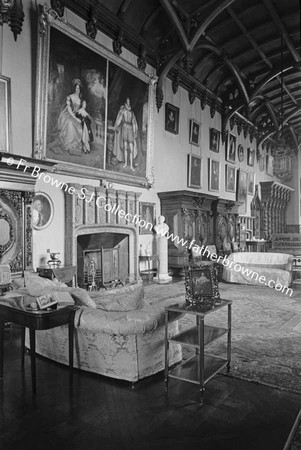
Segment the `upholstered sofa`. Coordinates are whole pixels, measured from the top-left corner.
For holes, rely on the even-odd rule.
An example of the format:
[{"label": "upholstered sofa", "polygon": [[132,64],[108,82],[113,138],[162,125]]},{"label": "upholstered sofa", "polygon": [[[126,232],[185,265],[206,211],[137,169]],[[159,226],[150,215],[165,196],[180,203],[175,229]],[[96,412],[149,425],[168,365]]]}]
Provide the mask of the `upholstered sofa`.
[{"label": "upholstered sofa", "polygon": [[[293,255],[281,253],[249,252],[237,252],[235,253],[231,253],[223,263],[223,272],[222,279],[227,282],[256,285],[274,287],[278,283],[285,287],[291,286],[292,278]],[[266,279],[260,278],[262,276]]]},{"label": "upholstered sofa", "polygon": [[[176,302],[171,299],[155,304],[150,304],[144,301],[143,297],[144,293],[142,284],[138,283],[122,288],[118,288],[107,291],[103,290],[89,294],[83,289],[67,287],[61,283],[30,275],[25,288],[21,287],[9,293],[8,296],[23,295],[25,304],[34,306],[36,296],[49,293],[59,302],[59,306],[66,304],[74,303],[78,305],[75,317],[75,340],[74,367],[87,371],[115,378],[134,382],[163,370],[164,366],[164,340],[165,336],[164,317],[165,306]],[[36,332],[36,353],[68,366],[68,325]],[[176,344],[170,344],[170,365],[182,360],[181,347]],[[169,325],[169,331],[172,336],[178,332],[178,320],[173,320]],[[29,346],[27,335],[25,344]]]}]

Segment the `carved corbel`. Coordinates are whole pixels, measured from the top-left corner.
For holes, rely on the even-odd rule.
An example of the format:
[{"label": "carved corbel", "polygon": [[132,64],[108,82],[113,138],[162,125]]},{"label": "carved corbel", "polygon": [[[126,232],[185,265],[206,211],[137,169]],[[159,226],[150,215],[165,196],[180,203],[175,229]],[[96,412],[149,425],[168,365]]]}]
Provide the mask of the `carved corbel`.
[{"label": "carved corbel", "polygon": [[64,1],[62,0],[51,0],[50,5],[51,3],[51,8],[55,11],[60,18],[62,18],[64,14]]},{"label": "carved corbel", "polygon": [[123,36],[123,32],[122,28],[121,28],[118,33],[117,37],[113,41],[113,49],[114,53],[116,53],[119,57],[122,52]]},{"label": "carved corbel", "polygon": [[141,45],[139,56],[137,59],[137,65],[138,69],[144,72],[146,68],[147,63],[146,60],[146,49],[142,46]]},{"label": "carved corbel", "polygon": [[158,83],[156,86],[156,103],[158,113],[161,107],[162,107],[164,96],[162,88]]},{"label": "carved corbel", "polygon": [[190,104],[193,104],[195,100],[196,96],[196,89],[195,85],[192,85],[189,91],[189,100]]},{"label": "carved corbel", "polygon": [[172,81],[172,90],[174,94],[176,94],[178,90],[180,81],[180,76],[178,72],[176,72],[174,77]]},{"label": "carved corbel", "polygon": [[96,22],[95,11],[92,7],[89,13],[89,14],[88,22],[87,20],[86,25],[86,30],[87,36],[93,39],[95,39],[97,32]]},{"label": "carved corbel", "polygon": [[200,98],[201,106],[202,110],[204,110],[207,104],[207,91],[206,91],[202,93]]}]

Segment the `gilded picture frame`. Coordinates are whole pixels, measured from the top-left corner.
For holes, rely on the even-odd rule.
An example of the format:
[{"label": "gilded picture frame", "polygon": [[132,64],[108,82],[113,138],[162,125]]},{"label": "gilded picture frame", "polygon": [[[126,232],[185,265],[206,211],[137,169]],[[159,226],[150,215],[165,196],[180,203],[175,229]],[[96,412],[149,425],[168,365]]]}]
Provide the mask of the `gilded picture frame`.
[{"label": "gilded picture frame", "polygon": [[[156,222],[155,203],[145,202],[139,202],[139,216],[140,220],[144,220],[147,224],[151,224],[154,226]],[[153,234],[153,231],[151,230],[149,225],[145,226],[140,226],[139,229],[139,234]]]},{"label": "gilded picture frame", "polygon": [[52,221],[53,217],[54,211],[53,203],[50,197],[45,193],[41,192],[37,192],[33,199],[32,208],[32,222],[34,230],[42,230],[48,227]]},{"label": "gilded picture frame", "polygon": [[[111,181],[122,182],[128,185],[147,186],[152,178],[154,92],[152,78],[122,57],[118,56],[74,27],[57,17],[50,16],[47,5],[39,6],[36,93],[35,139],[34,158],[45,159],[56,162],[56,172],[61,173],[73,174],[87,178],[101,178]],[[134,137],[134,142],[122,132],[125,114],[130,115],[130,124]]]},{"label": "gilded picture frame", "polygon": [[208,159],[209,171],[209,190],[211,191],[218,192],[220,187],[220,161],[212,159]]},{"label": "gilded picture frame", "polygon": [[180,112],[179,108],[169,103],[165,103],[165,130],[169,132],[174,134],[178,134],[179,132],[179,116]]},{"label": "gilded picture frame", "polygon": [[11,153],[11,87],[10,78],[0,75],[0,152],[4,152]]},{"label": "gilded picture frame", "polygon": [[202,173],[202,158],[191,154],[189,154],[188,157],[188,187],[200,189],[198,188],[201,188],[202,180],[201,171]]},{"label": "gilded picture frame", "polygon": [[210,128],[210,132],[209,145],[210,150],[214,152],[219,153],[220,139],[220,131],[219,131],[214,128]]},{"label": "gilded picture frame", "polygon": [[226,191],[234,193],[236,192],[236,169],[234,166],[227,164],[226,167]]},{"label": "gilded picture frame", "polygon": [[190,119],[189,124],[189,143],[195,145],[195,146],[199,146],[200,144],[200,138],[201,124],[195,120],[194,119]]}]

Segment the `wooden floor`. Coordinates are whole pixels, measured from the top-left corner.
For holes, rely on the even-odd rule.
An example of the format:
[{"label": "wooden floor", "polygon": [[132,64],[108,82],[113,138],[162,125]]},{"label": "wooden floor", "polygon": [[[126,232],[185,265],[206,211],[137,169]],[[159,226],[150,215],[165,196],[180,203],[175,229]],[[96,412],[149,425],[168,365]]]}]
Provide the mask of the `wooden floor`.
[{"label": "wooden floor", "polygon": [[0,384],[0,449],[76,450],[105,449],[132,450],[154,449],[255,450],[278,450],[282,449],[301,405],[301,396],[273,389],[257,384],[219,375],[207,384],[204,407],[200,406],[197,386],[171,379],[168,394],[165,393],[162,373],[141,381],[132,389],[131,384],[81,372],[75,371],[73,392],[68,389],[68,369],[64,367],[41,358],[37,359],[37,394],[35,399],[31,394],[30,355],[26,355],[24,373],[20,366],[20,332],[18,328],[5,329],[5,342],[4,379]]}]

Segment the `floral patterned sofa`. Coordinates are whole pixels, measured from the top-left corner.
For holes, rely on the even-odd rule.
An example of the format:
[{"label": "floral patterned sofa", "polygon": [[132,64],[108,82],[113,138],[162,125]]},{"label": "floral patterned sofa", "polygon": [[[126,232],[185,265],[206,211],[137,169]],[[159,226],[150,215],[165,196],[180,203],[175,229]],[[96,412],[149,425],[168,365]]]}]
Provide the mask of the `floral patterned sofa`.
[{"label": "floral patterned sofa", "polygon": [[[164,340],[165,336],[164,315],[165,306],[176,302],[172,298],[157,304],[148,304],[143,300],[144,293],[142,283],[114,289],[107,291],[103,290],[92,294],[80,288],[70,288],[60,283],[48,280],[31,274],[26,281],[26,288],[20,287],[17,291],[13,291],[8,295],[25,295],[27,302],[32,304],[36,296],[50,292],[53,297],[57,299],[60,305],[74,303],[79,306],[75,316],[75,340],[74,367],[87,371],[115,378],[134,382],[163,370],[164,366]],[[68,325],[36,332],[36,352],[41,355],[60,363],[68,365]],[[181,348],[178,344],[170,344],[170,365],[174,364],[182,359]],[[168,327],[171,335],[178,333],[178,320],[173,320]],[[25,342],[28,344],[28,335]]]}]

